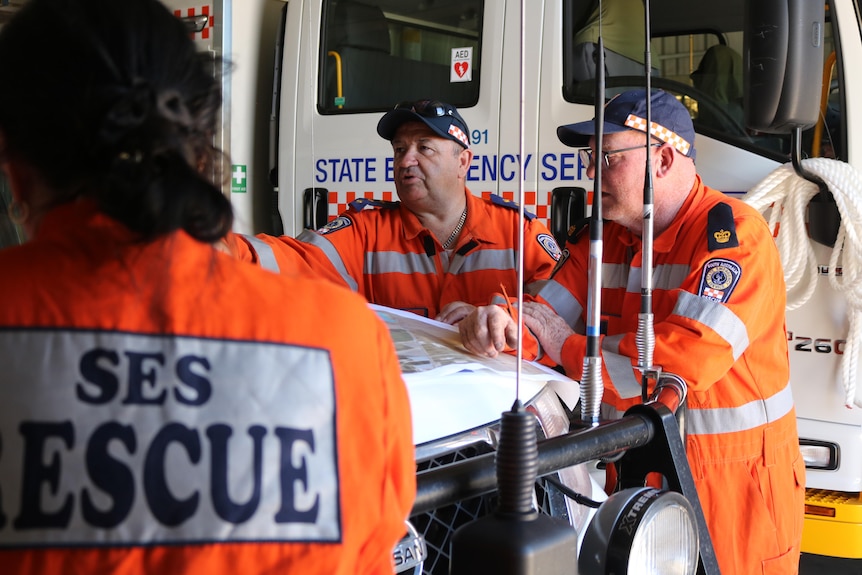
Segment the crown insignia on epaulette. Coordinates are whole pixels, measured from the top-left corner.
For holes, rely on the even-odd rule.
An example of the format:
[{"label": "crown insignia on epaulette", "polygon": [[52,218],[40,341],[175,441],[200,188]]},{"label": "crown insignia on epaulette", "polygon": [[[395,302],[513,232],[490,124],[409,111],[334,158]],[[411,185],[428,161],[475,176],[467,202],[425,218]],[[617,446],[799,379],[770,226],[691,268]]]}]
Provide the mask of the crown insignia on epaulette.
[{"label": "crown insignia on epaulette", "polygon": [[718,231],[713,234],[716,241],[721,244],[728,242],[731,236],[731,232],[723,229]]}]

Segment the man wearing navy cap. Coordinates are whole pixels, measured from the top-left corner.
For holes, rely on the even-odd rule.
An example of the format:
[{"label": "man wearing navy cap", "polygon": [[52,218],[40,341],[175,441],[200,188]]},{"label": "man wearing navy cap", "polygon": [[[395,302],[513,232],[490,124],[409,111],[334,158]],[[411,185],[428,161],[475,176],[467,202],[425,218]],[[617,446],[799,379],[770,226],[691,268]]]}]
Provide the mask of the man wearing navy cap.
[{"label": "man wearing navy cap", "polygon": [[[602,162],[603,258],[602,323],[603,417],[616,418],[642,398],[636,338],[641,293],[644,168],[649,144],[654,193],[653,302],[655,341],[654,364],[683,378],[689,386],[687,421],[687,453],[722,573],[797,573],[803,517],[804,465],[800,455],[791,390],[785,326],[785,286],[779,256],[768,225],[752,207],[705,186],[695,170],[694,130],[688,111],[670,93],[653,91],[648,138],[644,89],[617,95],[605,105],[602,151],[595,150],[594,121],[559,126],[557,135],[564,144],[578,148],[589,177],[594,177],[597,162]],[[541,346],[543,353],[575,379],[581,378],[586,347],[585,335],[589,261],[588,234],[572,233],[567,244],[567,255],[533,300],[524,303],[524,323]],[[479,307],[459,324],[465,346],[474,352],[492,357],[515,343],[516,326],[507,313],[497,306]]]},{"label": "man wearing navy cap", "polygon": [[[286,261],[294,270],[289,257],[299,252],[316,273],[343,283],[366,297],[370,302],[405,310],[453,324],[458,322],[478,305],[487,303],[495,292],[518,293],[518,227],[524,227],[524,284],[530,289],[549,277],[562,253],[548,229],[530,213],[521,219],[517,205],[492,194],[488,200],[473,195],[466,187],[466,176],[472,160],[468,126],[456,108],[446,103],[432,100],[401,103],[381,117],[376,130],[382,138],[391,141],[393,152],[393,175],[399,202],[361,199],[352,202],[344,213],[318,231],[307,230],[298,235],[299,247],[293,238],[274,238],[262,235],[255,237],[257,252],[270,249],[274,254],[269,261]],[[264,262],[268,259],[260,254],[245,258]]]}]

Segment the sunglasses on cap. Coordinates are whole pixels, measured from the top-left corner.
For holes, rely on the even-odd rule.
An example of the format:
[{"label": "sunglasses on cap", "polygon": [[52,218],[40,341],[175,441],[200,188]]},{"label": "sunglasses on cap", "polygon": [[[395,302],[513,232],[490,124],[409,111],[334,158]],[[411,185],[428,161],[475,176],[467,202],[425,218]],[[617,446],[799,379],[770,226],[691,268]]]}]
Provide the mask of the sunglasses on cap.
[{"label": "sunglasses on cap", "polygon": [[430,118],[436,118],[446,116],[456,117],[457,112],[454,107],[446,103],[435,100],[420,100],[415,102],[407,101],[399,102],[393,109],[403,109],[411,111],[423,117]]}]

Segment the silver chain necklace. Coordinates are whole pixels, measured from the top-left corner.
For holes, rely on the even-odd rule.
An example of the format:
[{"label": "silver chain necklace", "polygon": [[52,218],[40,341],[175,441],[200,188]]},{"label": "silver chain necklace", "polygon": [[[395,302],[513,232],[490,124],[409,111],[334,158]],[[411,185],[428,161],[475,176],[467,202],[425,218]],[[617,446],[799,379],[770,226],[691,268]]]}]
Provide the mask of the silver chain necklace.
[{"label": "silver chain necklace", "polygon": [[452,233],[449,237],[441,246],[446,250],[448,250],[457,238],[465,222],[467,214],[467,207],[466,205],[461,215],[458,223]]}]

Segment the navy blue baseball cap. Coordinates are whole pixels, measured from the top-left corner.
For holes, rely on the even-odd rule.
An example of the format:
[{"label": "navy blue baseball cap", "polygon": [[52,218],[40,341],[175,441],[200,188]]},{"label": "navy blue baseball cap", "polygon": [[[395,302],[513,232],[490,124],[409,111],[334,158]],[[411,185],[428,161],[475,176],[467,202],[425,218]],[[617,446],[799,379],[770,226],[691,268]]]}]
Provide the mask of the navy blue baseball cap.
[{"label": "navy blue baseball cap", "polygon": [[[662,90],[652,90],[650,117],[651,123],[650,134],[658,140],[672,145],[677,151],[686,156],[695,159],[696,151],[694,145],[695,132],[689,111],[673,95]],[[604,110],[604,134],[615,133],[631,129],[646,133],[646,92],[643,88],[618,94],[606,103]],[[559,126],[556,133],[562,143],[574,147],[588,147],[590,137],[594,135],[595,129],[594,120]]]},{"label": "navy blue baseball cap", "polygon": [[449,104],[435,100],[421,100],[413,102],[402,102],[398,104],[381,118],[377,126],[377,132],[383,138],[390,141],[394,138],[397,129],[406,122],[417,121],[422,122],[441,137],[455,141],[465,148],[469,148],[469,130],[466,123],[455,107]]}]

